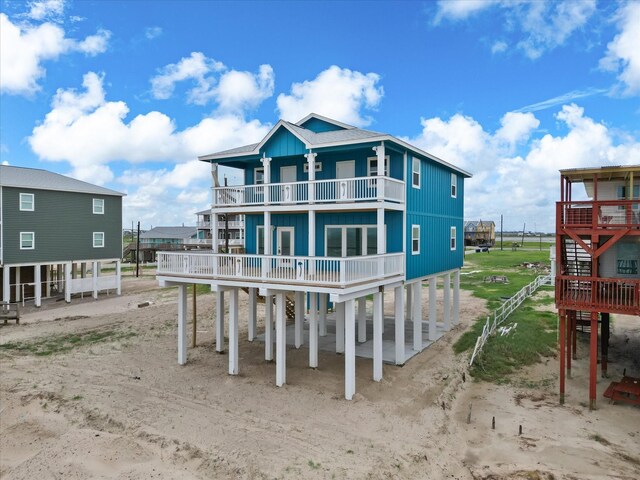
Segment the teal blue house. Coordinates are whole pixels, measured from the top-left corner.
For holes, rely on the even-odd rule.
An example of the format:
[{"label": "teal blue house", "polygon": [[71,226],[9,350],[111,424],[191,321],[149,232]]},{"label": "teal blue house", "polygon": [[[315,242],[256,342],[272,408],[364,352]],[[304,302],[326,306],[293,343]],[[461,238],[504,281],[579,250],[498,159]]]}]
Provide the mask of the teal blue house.
[{"label": "teal blue house", "polygon": [[[383,361],[400,365],[448,330],[458,320],[459,274],[464,254],[464,180],[471,174],[392,135],[357,128],[313,113],[298,122],[279,121],[261,142],[199,157],[201,161],[210,162],[214,181],[212,200],[212,237],[217,239],[218,214],[241,214],[245,216],[245,251],[241,254],[218,254],[215,244],[210,254],[164,253],[159,256],[158,277],[161,285],[179,285],[186,296],[186,284],[197,282],[211,284],[220,305],[229,294],[229,372],[237,374],[237,289],[249,291],[248,339],[257,337],[255,307],[257,294],[265,297],[267,306],[275,301],[276,313],[266,308],[265,359],[272,359],[271,322],[276,324],[276,385],[285,384],[286,327],[284,323],[287,298],[295,304],[294,347],[309,344],[309,365],[316,369],[318,344],[335,337],[336,352],[345,354],[345,395],[349,400],[355,391],[355,348],[373,358],[373,379],[382,379]],[[444,318],[436,319],[435,301],[430,302],[429,319],[422,319],[422,283],[429,281],[429,297],[435,299],[437,282],[443,283]],[[244,180],[242,185],[219,187],[216,179],[219,165],[241,170]],[[384,294],[395,295],[395,318],[384,319],[382,302]],[[186,348],[179,346],[179,363],[186,362]],[[218,312],[218,328],[224,328],[224,310]],[[394,327],[385,329],[385,320],[390,320]],[[405,319],[409,319],[409,330],[405,336]],[[224,330],[218,330],[218,338],[223,339]]]}]

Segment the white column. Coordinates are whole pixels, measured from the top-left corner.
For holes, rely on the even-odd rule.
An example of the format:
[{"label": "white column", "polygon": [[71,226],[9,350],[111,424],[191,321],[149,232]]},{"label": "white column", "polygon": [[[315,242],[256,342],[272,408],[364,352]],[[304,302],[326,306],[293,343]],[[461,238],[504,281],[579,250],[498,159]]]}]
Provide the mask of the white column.
[{"label": "white column", "polygon": [[413,289],[412,298],[413,303],[412,308],[413,334],[413,349],[419,352],[422,348],[423,337],[422,339],[422,308],[421,281],[417,281],[410,285]]},{"label": "white column", "polygon": [[249,305],[248,332],[248,340],[252,342],[255,338],[257,329],[257,288],[249,288]]},{"label": "white column", "polygon": [[3,302],[8,303],[10,302],[10,272],[11,266],[5,265],[3,269]]},{"label": "white column", "polygon": [[116,291],[117,295],[121,295],[121,277],[122,279],[121,270],[121,261],[117,259],[116,264],[116,280],[117,284]]},{"label": "white column", "polygon": [[405,324],[404,301],[404,286],[399,286],[394,289],[395,305],[395,361],[396,365],[400,365],[404,364],[405,358]]},{"label": "white column", "polygon": [[[311,209],[308,213],[308,257],[316,257],[316,212]],[[310,275],[315,275],[316,268],[316,264],[314,258],[310,258],[308,267]],[[311,184],[309,187],[311,193]]]},{"label": "white column", "polygon": [[460,286],[460,271],[459,269],[454,272],[454,279],[453,302],[453,325],[459,325],[459,308]]},{"label": "white column", "polygon": [[340,302],[341,308],[345,315],[344,326],[345,348],[345,399],[352,400],[355,390],[356,383],[355,374],[355,313],[354,300],[348,300],[345,302]]},{"label": "white column", "polygon": [[268,294],[265,297],[265,361],[273,361],[273,341],[274,343],[273,334],[273,296]]},{"label": "white column", "polygon": [[21,298],[22,293],[21,278],[21,267],[17,266],[19,267],[15,267],[15,298],[16,302],[20,302],[22,297]]},{"label": "white column", "polygon": [[[386,253],[386,247],[385,224],[384,226],[385,218],[385,212],[383,208],[377,208],[377,254],[382,255]],[[378,260],[378,274],[380,277],[384,276],[384,260],[381,256]]]},{"label": "white column", "polygon": [[366,323],[366,297],[364,296],[358,298],[358,323],[358,342],[362,343],[366,342],[367,338],[366,332],[367,328]]},{"label": "white column", "polygon": [[99,262],[96,261],[92,262],[92,272],[93,298],[96,299],[98,298],[98,263]]},{"label": "white column", "polygon": [[286,383],[286,323],[285,300],[285,293],[278,293],[276,296],[276,385],[280,387]]},{"label": "white column", "polygon": [[435,341],[437,337],[436,323],[437,321],[437,277],[431,277],[429,280],[429,318],[428,337],[430,341]]},{"label": "white column", "polygon": [[[267,256],[272,255],[272,244],[271,221],[271,213],[265,210],[264,215],[264,255]],[[267,258],[263,258],[262,265],[262,274],[263,278],[266,278],[270,272],[271,268],[271,260]]]},{"label": "white column", "polygon": [[263,197],[266,205],[270,203],[270,189],[269,185],[271,182],[271,167],[270,169],[271,158],[266,157],[263,153],[263,157],[260,161],[262,162],[264,170],[263,182],[264,184],[264,195]]},{"label": "white column", "polygon": [[178,364],[183,365],[187,363],[187,331],[186,327],[187,305],[187,284],[181,284],[178,288]]},{"label": "white column", "polygon": [[407,321],[411,321],[412,311],[412,288],[410,284],[406,284],[405,286],[406,294],[406,314],[405,318]]},{"label": "white column", "polygon": [[380,381],[382,378],[383,369],[382,366],[383,362],[382,355],[382,344],[383,322],[383,308],[382,295],[379,291],[373,294],[373,381]]},{"label": "white column", "polygon": [[217,290],[216,293],[216,351],[220,353],[224,352],[224,326],[225,296],[225,292],[221,290]]},{"label": "white column", "polygon": [[238,288],[232,288],[229,292],[229,375],[237,375],[239,372],[239,360],[238,347],[239,339],[238,316]]},{"label": "white column", "polygon": [[218,176],[218,165],[214,163],[211,163],[212,187],[212,206],[210,212],[211,226],[212,248],[212,253],[219,253],[218,246],[218,217],[216,208],[217,200],[217,193],[215,189]]},{"label": "white column", "polygon": [[294,338],[295,348],[300,348],[303,344],[303,338],[304,312],[305,308],[304,301],[305,297],[304,292],[295,292],[295,303]]},{"label": "white column", "polygon": [[326,319],[328,306],[328,294],[324,293],[319,294],[320,299],[320,303],[319,324],[319,336],[323,337],[327,335]]},{"label": "white column", "polygon": [[382,201],[384,196],[384,187],[382,177],[384,176],[385,158],[385,149],[384,142],[381,142],[380,146],[376,146],[371,148],[376,152],[377,162],[377,174],[378,178],[377,189],[377,195],[378,201]]},{"label": "white column", "polygon": [[[335,315],[336,319],[335,323],[336,329],[336,353],[344,353],[345,349],[345,302],[334,302],[335,308]],[[353,300],[352,303],[353,306]]]},{"label": "white column", "polygon": [[36,265],[34,266],[35,300],[35,306],[40,308],[41,304],[42,293],[41,272],[41,265]]},{"label": "white column", "polygon": [[[308,178],[309,182],[308,193],[308,200],[310,204],[314,203],[315,199],[315,184],[313,183],[315,180],[315,161],[317,154],[310,151],[309,153],[304,155],[306,157],[308,164]],[[310,256],[314,256],[311,253]]]},{"label": "white column", "polygon": [[450,296],[451,290],[450,286],[451,282],[451,277],[450,273],[446,273],[444,277],[443,302],[443,307],[444,313],[443,317],[444,321],[444,330],[448,332],[451,328],[451,294]]},{"label": "white column", "polygon": [[65,290],[65,299],[66,303],[70,303],[71,301],[71,265],[70,263],[66,263],[64,267],[65,283],[64,292]]},{"label": "white column", "polygon": [[318,324],[317,299],[318,295],[314,292],[310,292],[309,297],[310,302],[309,323],[309,366],[312,368],[317,368],[318,364]]}]

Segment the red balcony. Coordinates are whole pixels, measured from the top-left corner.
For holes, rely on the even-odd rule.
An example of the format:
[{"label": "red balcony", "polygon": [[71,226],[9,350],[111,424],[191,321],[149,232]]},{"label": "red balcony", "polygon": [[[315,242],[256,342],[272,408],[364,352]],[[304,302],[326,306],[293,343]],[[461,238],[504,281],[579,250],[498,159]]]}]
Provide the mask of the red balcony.
[{"label": "red balcony", "polygon": [[640,229],[640,200],[612,200],[557,202],[557,221],[559,229]]},{"label": "red balcony", "polygon": [[605,312],[633,315],[640,315],[640,280],[636,279],[606,278],[599,278],[579,276],[556,276],[556,305],[558,309]]}]

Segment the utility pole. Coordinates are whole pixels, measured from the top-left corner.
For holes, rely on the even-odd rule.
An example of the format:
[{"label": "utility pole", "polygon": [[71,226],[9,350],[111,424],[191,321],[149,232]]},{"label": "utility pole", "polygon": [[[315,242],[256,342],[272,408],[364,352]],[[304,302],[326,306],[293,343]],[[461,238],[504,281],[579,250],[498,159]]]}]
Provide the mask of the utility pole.
[{"label": "utility pole", "polygon": [[136,257],[136,278],[140,277],[139,276],[139,264],[140,244],[140,223],[138,220],[137,227],[137,236]]},{"label": "utility pole", "polygon": [[501,214],[500,225],[500,246],[501,252],[503,249],[503,214]]},{"label": "utility pole", "polygon": [[526,223],[524,223],[523,226],[522,236],[521,247],[524,247],[524,237],[525,233]]}]

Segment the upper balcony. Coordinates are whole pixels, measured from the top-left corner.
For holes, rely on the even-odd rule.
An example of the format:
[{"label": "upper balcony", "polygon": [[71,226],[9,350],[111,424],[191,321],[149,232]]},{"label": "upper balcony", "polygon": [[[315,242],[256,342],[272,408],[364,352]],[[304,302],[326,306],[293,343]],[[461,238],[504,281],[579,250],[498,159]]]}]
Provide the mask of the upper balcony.
[{"label": "upper balcony", "polygon": [[219,211],[223,210],[234,211],[263,211],[265,205],[275,206],[274,210],[286,210],[294,206],[315,204],[316,208],[330,210],[337,207],[344,208],[347,203],[350,208],[372,208],[371,202],[387,202],[387,208],[401,209],[405,201],[405,193],[404,182],[387,176],[370,176],[353,178],[250,185],[221,187],[213,187],[213,193],[214,207]]},{"label": "upper balcony", "polygon": [[602,200],[596,201],[590,200],[588,201],[579,201],[557,202],[556,216],[558,227],[562,229],[568,228],[573,229],[605,229],[609,230],[618,229],[640,230],[640,200]]},{"label": "upper balcony", "polygon": [[624,278],[608,278],[562,275],[556,277],[555,288],[556,307],[572,310],[606,312],[633,315],[640,315],[640,280]]}]

